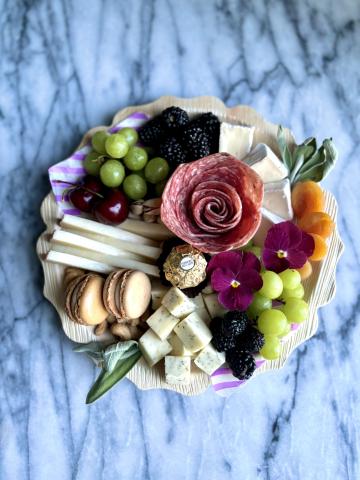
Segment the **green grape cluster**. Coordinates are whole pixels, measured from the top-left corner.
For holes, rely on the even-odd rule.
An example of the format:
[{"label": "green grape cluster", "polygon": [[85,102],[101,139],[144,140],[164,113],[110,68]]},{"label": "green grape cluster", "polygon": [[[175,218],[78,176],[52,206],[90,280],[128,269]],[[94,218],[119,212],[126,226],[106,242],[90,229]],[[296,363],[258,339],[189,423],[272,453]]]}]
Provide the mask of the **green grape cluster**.
[{"label": "green grape cluster", "polygon": [[[255,294],[252,302],[247,312],[250,317],[257,320],[257,325],[260,332],[264,334],[265,343],[259,353],[266,359],[273,360],[279,358],[281,351],[281,338],[286,336],[291,330],[291,325],[295,323],[301,323],[307,319],[309,311],[308,304],[303,300],[304,292],[299,271],[292,269],[288,269],[278,274],[267,270],[261,272],[263,283],[262,288]],[[247,245],[245,251],[253,251],[254,247]]]},{"label": "green grape cluster", "polygon": [[138,141],[138,134],[135,129],[126,127],[115,133],[111,134],[104,130],[96,131],[92,137],[91,142],[93,150],[87,155],[84,161],[84,167],[87,173],[94,176],[99,176],[101,181],[106,187],[115,188],[122,186],[122,188],[127,197],[132,200],[138,200],[146,197],[148,190],[148,184],[154,185],[154,190],[156,194],[160,196],[165,186],[166,180],[169,174],[170,170],[168,162],[164,158],[157,157],[150,159],[148,149],[142,148],[136,145]]}]

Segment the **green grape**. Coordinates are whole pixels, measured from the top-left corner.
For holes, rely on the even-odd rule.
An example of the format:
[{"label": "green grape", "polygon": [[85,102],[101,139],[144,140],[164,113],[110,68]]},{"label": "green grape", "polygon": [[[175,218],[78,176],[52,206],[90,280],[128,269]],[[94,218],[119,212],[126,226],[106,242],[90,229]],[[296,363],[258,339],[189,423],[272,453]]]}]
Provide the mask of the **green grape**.
[{"label": "green grape", "polygon": [[271,308],[272,306],[272,300],[261,295],[258,292],[254,294],[253,300],[247,311],[247,312],[251,318],[255,318],[256,317],[263,311]]},{"label": "green grape", "polygon": [[157,197],[161,197],[167,182],[167,180],[164,180],[156,184],[155,188],[155,192],[157,196]]},{"label": "green grape", "polygon": [[145,168],[145,176],[148,182],[155,184],[165,179],[169,172],[169,167],[168,162],[164,159],[160,157],[155,157],[148,162]]},{"label": "green grape", "polygon": [[113,188],[119,186],[123,182],[125,175],[125,169],[123,165],[119,161],[115,160],[107,160],[100,169],[100,178],[102,182],[105,186]]},{"label": "green grape", "polygon": [[259,292],[262,295],[268,298],[273,299],[277,298],[281,295],[283,288],[283,284],[281,279],[279,275],[274,272],[270,271],[261,272],[261,276],[263,280],[263,285]]},{"label": "green grape", "polygon": [[291,330],[291,323],[287,322],[286,326],[283,331],[280,335],[277,336],[280,338],[282,338],[289,334]]},{"label": "green grape", "polygon": [[99,154],[98,152],[92,151],[86,155],[83,165],[87,173],[96,177],[99,173],[103,160]]},{"label": "green grape", "polygon": [[260,247],[256,246],[250,246],[252,247],[248,247],[244,250],[247,252],[253,253],[256,257],[261,258],[261,256],[262,252]]},{"label": "green grape", "polygon": [[134,171],[138,171],[142,170],[145,166],[148,160],[147,152],[142,148],[135,146],[129,147],[129,149],[124,159],[124,163],[126,167],[130,170]]},{"label": "green grape", "polygon": [[279,358],[281,351],[281,344],[279,339],[274,335],[265,335],[265,343],[264,345],[260,351],[260,353],[265,359],[270,360],[274,360],[278,358]]},{"label": "green grape", "polygon": [[147,186],[146,182],[140,175],[136,174],[131,174],[125,178],[123,185],[123,189],[125,193],[129,198],[133,200],[137,200],[141,199],[145,197],[147,192]]},{"label": "green grape", "polygon": [[242,250],[246,250],[254,245],[253,242],[253,241],[251,238],[242,248]]},{"label": "green grape", "polygon": [[295,298],[302,299],[304,295],[304,288],[302,284],[300,283],[296,288],[291,290],[284,288],[282,293],[281,295],[281,299],[286,301],[289,298]]},{"label": "green grape", "polygon": [[284,288],[291,290],[296,288],[301,282],[301,278],[300,274],[297,270],[291,269],[287,269],[279,274],[280,277],[283,283]]},{"label": "green grape", "polygon": [[258,327],[261,333],[266,334],[276,335],[280,335],[286,327],[287,319],[285,315],[282,311],[274,309],[263,310],[258,319]]},{"label": "green grape", "polygon": [[286,316],[289,323],[301,323],[307,319],[309,311],[308,304],[304,300],[296,298],[288,298],[285,304],[281,308],[282,311]]},{"label": "green grape", "polygon": [[129,149],[129,146],[124,137],[118,134],[113,134],[109,136],[108,137],[105,142],[105,147],[107,154],[114,158],[118,158],[116,159],[122,158],[126,155]]},{"label": "green grape", "polygon": [[105,143],[109,135],[105,130],[101,130],[94,133],[91,140],[92,141],[92,145],[95,151],[103,155],[106,154]]},{"label": "green grape", "polygon": [[126,127],[117,132],[117,133],[125,139],[129,146],[129,147],[133,146],[137,143],[138,139],[138,134],[136,130],[132,128],[128,127]]}]

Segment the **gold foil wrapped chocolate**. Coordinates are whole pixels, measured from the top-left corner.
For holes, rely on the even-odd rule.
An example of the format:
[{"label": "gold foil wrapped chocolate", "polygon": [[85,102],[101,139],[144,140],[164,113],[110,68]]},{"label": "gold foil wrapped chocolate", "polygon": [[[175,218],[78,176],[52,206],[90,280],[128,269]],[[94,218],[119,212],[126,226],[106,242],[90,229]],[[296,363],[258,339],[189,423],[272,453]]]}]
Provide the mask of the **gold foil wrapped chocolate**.
[{"label": "gold foil wrapped chocolate", "polygon": [[195,287],[205,280],[206,276],[206,272],[207,262],[202,252],[186,244],[174,247],[164,262],[163,269],[165,277],[172,285],[182,289]]}]

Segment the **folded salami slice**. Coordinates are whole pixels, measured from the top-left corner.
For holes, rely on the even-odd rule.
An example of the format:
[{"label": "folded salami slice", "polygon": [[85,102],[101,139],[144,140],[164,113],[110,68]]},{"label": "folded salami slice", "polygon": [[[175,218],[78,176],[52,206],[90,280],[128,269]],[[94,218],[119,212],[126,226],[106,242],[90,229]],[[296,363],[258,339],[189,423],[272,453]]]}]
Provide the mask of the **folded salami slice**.
[{"label": "folded salami slice", "polygon": [[203,252],[215,253],[243,246],[251,239],[258,229],[261,218],[260,210],[263,197],[263,181],[249,166],[227,153],[217,153],[191,163],[180,165],[171,177],[167,184],[162,196],[161,217],[162,221],[174,234]]}]

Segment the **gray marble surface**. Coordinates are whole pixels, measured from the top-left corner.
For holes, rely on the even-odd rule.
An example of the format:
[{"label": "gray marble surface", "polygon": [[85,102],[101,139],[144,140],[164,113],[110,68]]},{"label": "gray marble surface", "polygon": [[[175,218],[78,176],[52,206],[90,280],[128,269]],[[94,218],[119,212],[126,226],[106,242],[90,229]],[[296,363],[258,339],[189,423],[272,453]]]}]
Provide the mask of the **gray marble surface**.
[{"label": "gray marble surface", "polygon": [[[360,478],[359,457],[360,410],[359,405],[359,271],[360,149],[360,4],[358,0],[256,1],[196,0],[92,1],[78,0],[0,1],[0,183],[0,312],[1,324],[0,357],[0,480],[190,479],[353,480]],[[64,337],[55,311],[42,296],[43,277],[35,252],[35,242],[44,227],[38,213],[41,201],[49,189],[47,167],[68,155],[89,127],[110,122],[113,113],[123,106],[149,101],[165,93],[188,97],[207,93],[221,97],[229,106],[241,103],[252,105],[271,121],[291,127],[299,141],[312,134],[320,139],[332,135],[340,151],[340,162],[325,184],[338,198],[340,209],[338,224],[347,248],[338,268],[338,291],[335,300],[321,311],[318,335],[294,352],[283,371],[260,376],[226,401],[210,390],[194,399],[163,391],[140,392],[126,380],[93,407],[84,406],[84,399],[96,372],[88,359],[72,352],[72,344]]]}]

